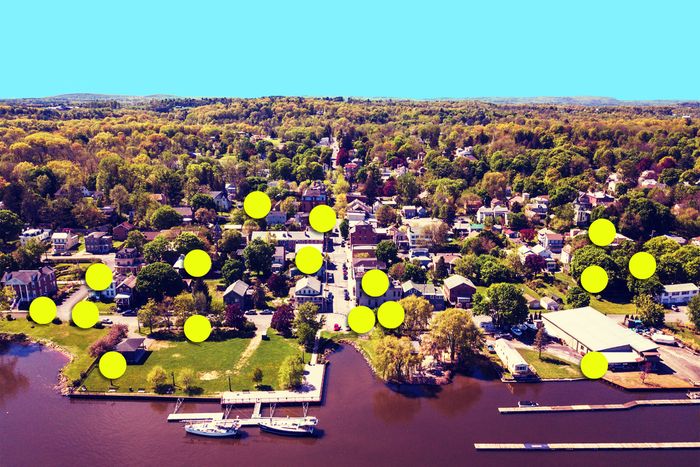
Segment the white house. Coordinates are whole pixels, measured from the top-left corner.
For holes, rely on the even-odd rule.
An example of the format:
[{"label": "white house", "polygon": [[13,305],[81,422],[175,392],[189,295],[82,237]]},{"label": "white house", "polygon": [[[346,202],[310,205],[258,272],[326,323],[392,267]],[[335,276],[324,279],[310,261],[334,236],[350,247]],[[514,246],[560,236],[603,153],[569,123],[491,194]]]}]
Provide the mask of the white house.
[{"label": "white house", "polygon": [[51,229],[45,229],[31,228],[25,230],[20,234],[19,239],[21,245],[24,246],[29,240],[35,239],[41,241],[48,241],[51,235]]},{"label": "white house", "polygon": [[685,283],[681,284],[663,285],[663,292],[657,297],[660,303],[666,305],[670,305],[687,304],[693,296],[698,295],[699,291],[698,286],[692,283]]},{"label": "white house", "polygon": [[53,248],[54,254],[57,254],[69,251],[76,245],[79,243],[79,236],[69,233],[59,232],[55,233],[51,236],[51,241]]}]

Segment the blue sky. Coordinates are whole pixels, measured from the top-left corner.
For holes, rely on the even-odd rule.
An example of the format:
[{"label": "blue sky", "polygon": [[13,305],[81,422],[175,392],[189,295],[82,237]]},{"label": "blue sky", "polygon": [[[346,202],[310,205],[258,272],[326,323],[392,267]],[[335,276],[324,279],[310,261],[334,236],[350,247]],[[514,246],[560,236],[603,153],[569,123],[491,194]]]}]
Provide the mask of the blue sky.
[{"label": "blue sky", "polygon": [[623,99],[700,99],[700,65],[696,22],[700,14],[700,2],[604,0],[580,1],[465,1],[394,2],[378,0],[277,2],[261,0],[245,2],[127,0],[118,2],[54,1],[1,2],[0,15],[4,19],[0,34],[0,97],[34,97],[77,92],[143,95],[160,93],[188,96],[233,96],[250,97],[266,95],[347,96],[423,98],[499,96],[608,96]]}]

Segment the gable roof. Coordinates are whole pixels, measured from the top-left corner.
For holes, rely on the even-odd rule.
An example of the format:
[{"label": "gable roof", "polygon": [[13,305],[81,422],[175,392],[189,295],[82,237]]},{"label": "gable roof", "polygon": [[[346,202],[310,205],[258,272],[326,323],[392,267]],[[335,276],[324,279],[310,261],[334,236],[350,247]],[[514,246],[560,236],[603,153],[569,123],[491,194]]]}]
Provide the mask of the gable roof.
[{"label": "gable roof", "polygon": [[475,289],[474,283],[468,279],[458,274],[454,274],[445,279],[444,284],[448,289],[454,288],[463,284]]},{"label": "gable roof", "polygon": [[234,293],[240,296],[244,296],[250,287],[248,284],[241,280],[238,280],[228,286],[223,295],[225,296],[231,294],[229,293]]},{"label": "gable roof", "polygon": [[305,288],[310,288],[320,295],[322,286],[320,280],[315,277],[311,276],[307,276],[298,280],[295,287],[295,293]]}]

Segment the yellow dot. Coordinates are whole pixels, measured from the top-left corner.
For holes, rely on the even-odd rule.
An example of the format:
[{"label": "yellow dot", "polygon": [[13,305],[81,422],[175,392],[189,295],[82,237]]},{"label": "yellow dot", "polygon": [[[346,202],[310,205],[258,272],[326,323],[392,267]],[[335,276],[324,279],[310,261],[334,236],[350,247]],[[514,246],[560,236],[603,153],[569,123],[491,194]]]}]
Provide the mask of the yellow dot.
[{"label": "yellow dot", "polygon": [[211,270],[212,262],[210,255],[206,252],[200,249],[196,249],[187,253],[184,259],[184,267],[186,272],[193,277],[203,277]]},{"label": "yellow dot", "polygon": [[120,378],[126,371],[127,364],[125,358],[121,353],[114,351],[109,351],[102,355],[99,361],[99,370],[104,377],[111,380]]},{"label": "yellow dot", "polygon": [[629,262],[629,268],[631,275],[638,279],[648,279],[655,273],[657,265],[654,256],[646,252],[638,252],[632,256]]},{"label": "yellow dot", "polygon": [[336,213],[332,208],[326,205],[317,205],[309,212],[309,222],[312,228],[318,232],[323,233],[330,231],[334,228],[337,220]]},{"label": "yellow dot", "polygon": [[362,278],[361,283],[363,291],[369,296],[374,297],[378,297],[384,295],[387,291],[389,287],[389,280],[387,275],[381,270],[374,269],[367,272]]},{"label": "yellow dot", "polygon": [[594,221],[589,228],[589,238],[595,245],[602,246],[606,246],[612,243],[616,235],[616,230],[614,225],[610,220],[601,218]]},{"label": "yellow dot", "polygon": [[581,276],[581,284],[585,290],[591,293],[598,293],[605,289],[608,283],[608,276],[606,271],[600,266],[592,265],[594,266],[588,266],[583,272]]},{"label": "yellow dot", "polygon": [[99,311],[95,303],[88,301],[81,301],[74,306],[71,313],[71,317],[76,326],[85,329],[93,327],[97,322],[99,318]]},{"label": "yellow dot", "polygon": [[394,329],[400,326],[404,321],[405,315],[405,311],[401,304],[395,301],[387,301],[380,306],[377,313],[377,318],[381,326],[387,329]]},{"label": "yellow dot", "polygon": [[352,330],[358,334],[364,334],[370,331],[374,327],[376,319],[373,311],[369,308],[365,306],[358,306],[353,308],[348,315],[348,325]]},{"label": "yellow dot", "polygon": [[583,357],[580,363],[580,367],[583,374],[590,379],[598,379],[605,375],[608,369],[608,362],[605,356],[600,352],[588,352]]},{"label": "yellow dot", "polygon": [[193,315],[186,320],[184,326],[184,332],[186,337],[191,341],[197,343],[205,341],[211,333],[212,328],[209,320],[205,316],[199,315]]},{"label": "yellow dot", "polygon": [[305,274],[314,274],[319,271],[323,263],[323,255],[318,249],[312,246],[305,246],[296,253],[295,262],[298,269]]},{"label": "yellow dot", "polygon": [[56,316],[57,307],[55,303],[50,297],[36,297],[31,303],[29,309],[29,315],[34,322],[38,324],[49,324]]},{"label": "yellow dot", "polygon": [[244,200],[244,210],[247,215],[255,219],[265,218],[271,209],[271,201],[269,197],[266,193],[259,191],[254,191],[247,195]]},{"label": "yellow dot", "polygon": [[95,291],[100,291],[108,289],[112,283],[113,279],[112,272],[108,266],[102,263],[95,263],[88,267],[85,275],[85,279],[88,286]]}]

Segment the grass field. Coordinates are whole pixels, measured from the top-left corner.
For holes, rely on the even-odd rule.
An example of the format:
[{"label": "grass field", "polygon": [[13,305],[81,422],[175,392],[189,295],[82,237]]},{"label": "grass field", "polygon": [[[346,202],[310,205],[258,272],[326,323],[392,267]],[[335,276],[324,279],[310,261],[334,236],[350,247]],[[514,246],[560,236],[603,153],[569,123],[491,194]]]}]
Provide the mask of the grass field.
[{"label": "grass field", "polygon": [[680,340],[685,344],[697,350],[700,350],[700,333],[695,332],[690,328],[686,326],[680,326],[676,323],[668,323],[664,325],[669,329],[673,331],[675,337]]},{"label": "grass field", "polygon": [[66,323],[60,324],[37,325],[22,318],[12,321],[0,320],[0,332],[15,333],[23,333],[36,341],[51,341],[64,349],[73,355],[73,360],[64,368],[63,372],[70,381],[79,378],[81,372],[87,369],[95,359],[86,352],[90,345],[101,336],[107,333],[107,329],[82,329],[70,326]]},{"label": "grass field", "polygon": [[105,303],[98,300],[98,301],[93,302],[97,307],[99,311],[100,314],[113,314],[116,310],[116,305],[113,303]]},{"label": "grass field", "polygon": [[[195,344],[188,341],[160,341],[149,348],[150,354],[142,365],[129,365],[124,376],[114,381],[119,392],[128,392],[130,386],[135,391],[141,387],[151,393],[153,389],[148,382],[148,374],[156,366],[161,366],[167,372],[170,382],[174,371],[176,382],[176,393],[182,393],[178,380],[180,371],[184,368],[190,368],[195,371],[199,380],[197,385],[205,393],[215,393],[228,390],[228,376],[231,376],[233,389],[242,388],[244,383],[233,375],[233,370],[241,355],[249,343],[250,339],[238,338],[220,342],[206,342]],[[97,369],[94,369],[83,383],[89,391],[106,391],[110,386],[110,381],[104,378]]]},{"label": "grass field", "polygon": [[376,349],[379,339],[373,336],[368,338],[359,336],[359,335],[353,332],[335,332],[323,331],[320,337],[335,341],[345,340],[353,342],[365,352],[373,365],[376,360]]},{"label": "grass field", "polygon": [[518,348],[518,351],[523,357],[535,370],[541,379],[557,379],[582,378],[583,376],[579,368],[574,364],[561,360],[554,356],[546,352],[542,352],[542,357],[540,360],[538,351]]},{"label": "grass field", "polygon": [[[297,340],[293,338],[287,339],[279,335],[276,331],[269,329],[267,333],[269,340],[263,340],[250,358],[240,370],[239,374],[236,378],[236,385],[238,389],[247,389],[254,390],[256,385],[252,381],[253,372],[256,368],[260,368],[263,373],[263,380],[261,384],[264,387],[276,388],[277,384],[280,364],[288,357],[295,355],[301,356],[302,349],[298,344]],[[310,353],[305,353],[305,361],[309,361],[310,357]]]}]

